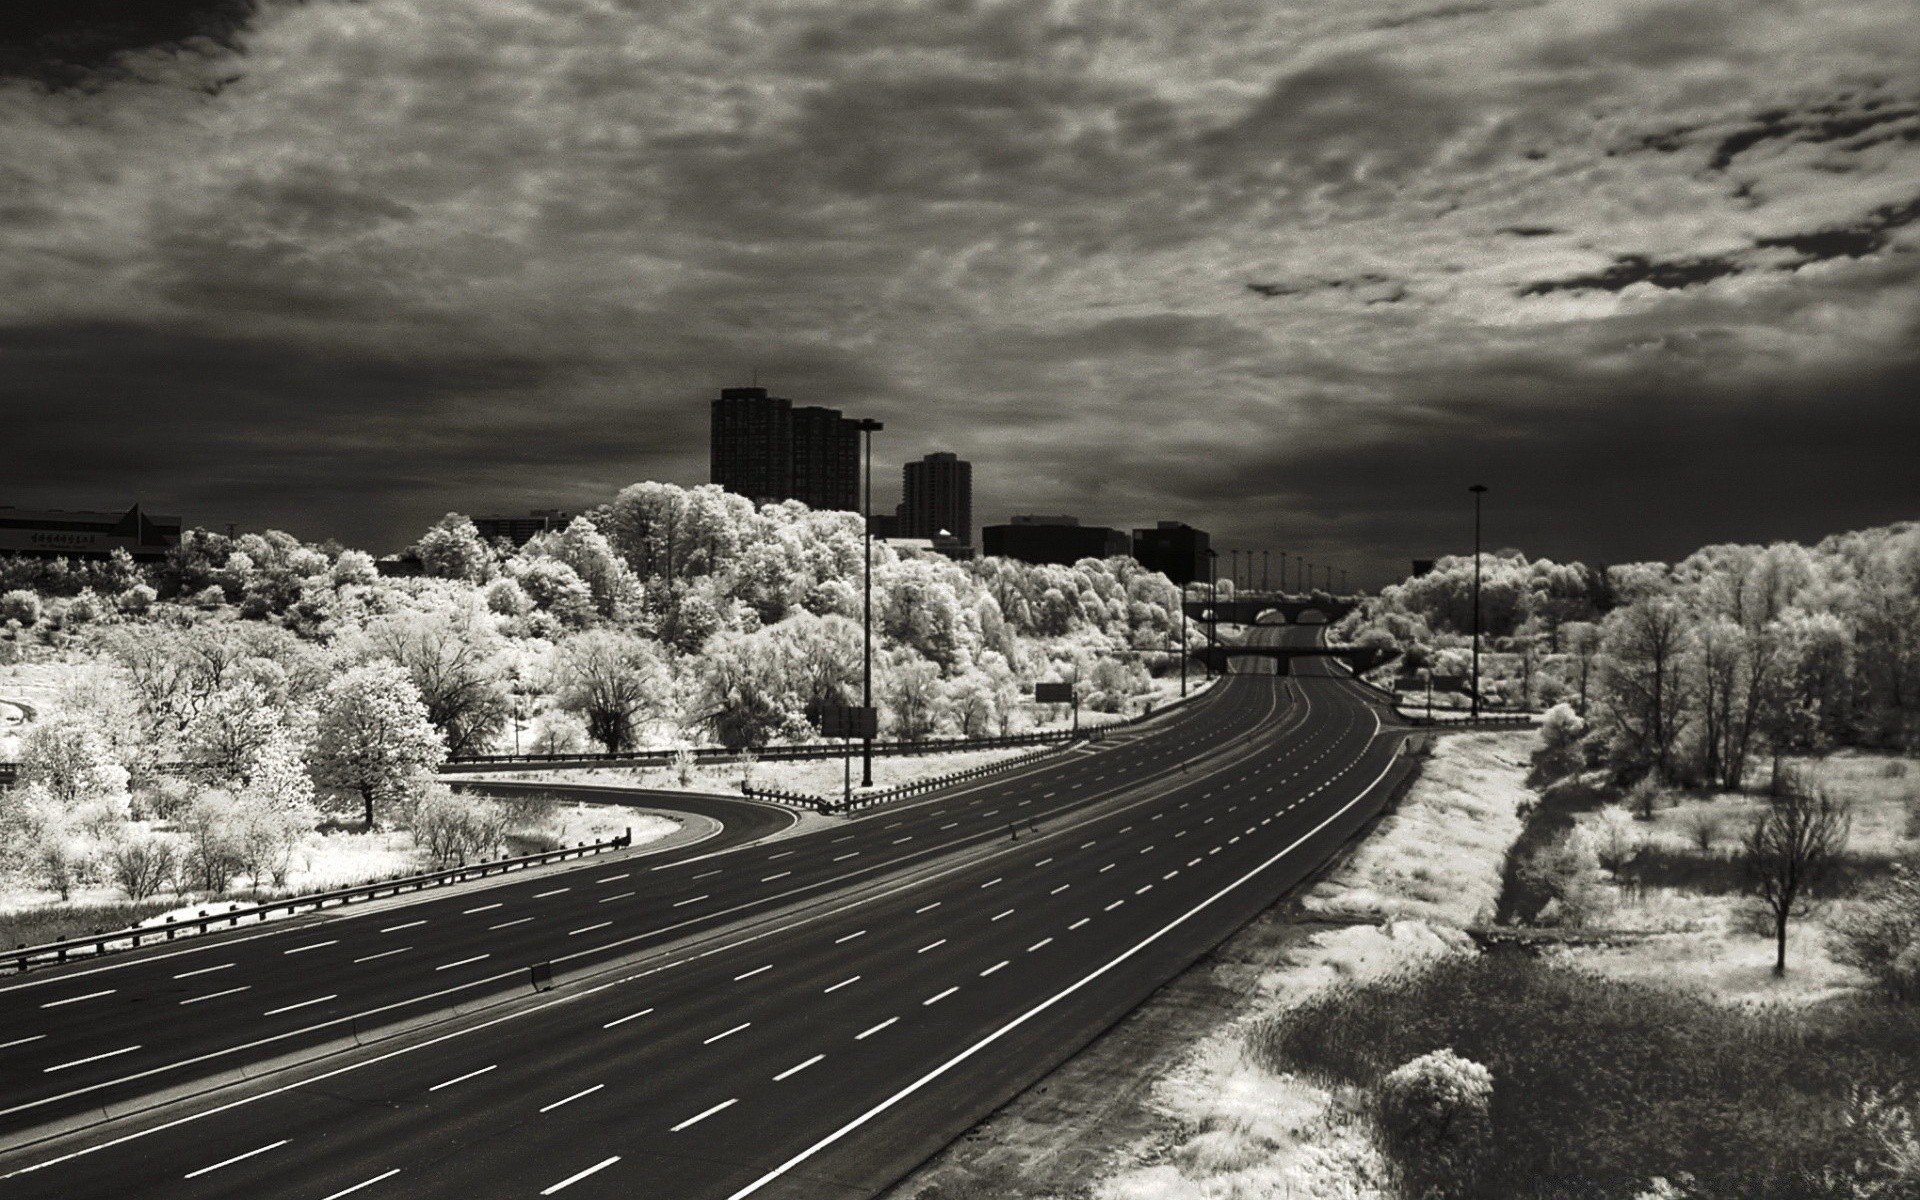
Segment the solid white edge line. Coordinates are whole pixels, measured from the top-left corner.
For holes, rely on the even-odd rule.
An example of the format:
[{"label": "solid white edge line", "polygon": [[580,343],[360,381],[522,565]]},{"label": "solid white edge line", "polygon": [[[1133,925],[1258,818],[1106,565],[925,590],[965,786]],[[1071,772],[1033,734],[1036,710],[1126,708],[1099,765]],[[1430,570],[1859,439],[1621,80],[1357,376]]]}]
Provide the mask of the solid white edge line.
[{"label": "solid white edge line", "polygon": [[[896,1106],[1028,1022],[1109,973],[1290,854],[1365,799],[1399,764],[1398,756],[1392,756],[1380,774],[1348,802],[1290,844],[1071,985],[1010,1020],[831,1133],[728,1196],[725,1200],[744,1200]],[[1375,720],[1375,738],[1382,729],[1377,710],[1369,710]]]}]

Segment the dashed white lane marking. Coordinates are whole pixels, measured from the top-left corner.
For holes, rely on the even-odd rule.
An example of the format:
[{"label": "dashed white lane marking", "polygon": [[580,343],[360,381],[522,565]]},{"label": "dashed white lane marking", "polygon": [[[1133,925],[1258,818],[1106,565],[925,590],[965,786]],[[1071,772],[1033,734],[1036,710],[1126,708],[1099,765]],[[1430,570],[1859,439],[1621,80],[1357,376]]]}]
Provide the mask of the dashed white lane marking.
[{"label": "dashed white lane marking", "polygon": [[1003,881],[1002,877],[996,877],[979,885],[982,889],[996,885]]},{"label": "dashed white lane marking", "polygon": [[50,1073],[121,1055],[139,1050],[143,1047],[137,1044],[116,1050],[44,1068],[42,1073]]},{"label": "dashed white lane marking", "polygon": [[182,1000],[177,1003],[183,1006],[201,1002],[239,993],[251,989],[251,985],[243,985],[221,991]]},{"label": "dashed white lane marking", "polygon": [[733,1098],[715,1105],[671,1127],[672,1132],[679,1132],[737,1103],[737,1098]]},{"label": "dashed white lane marking", "polygon": [[1091,919],[1083,917],[1069,926],[1069,931],[1076,930],[1082,926],[1089,923]]},{"label": "dashed white lane marking", "polygon": [[172,977],[177,980],[219,971],[233,967],[234,963],[223,963],[215,966],[205,967],[176,974]]},{"label": "dashed white lane marking", "polygon": [[488,926],[489,931],[497,930],[533,921],[536,918],[530,917],[524,917]]},{"label": "dashed white lane marking", "polygon": [[1003,960],[978,973],[982,977],[986,977],[1002,969],[1008,965],[1008,960]]},{"label": "dashed white lane marking", "polygon": [[1054,938],[1048,937],[1028,947],[1026,951],[1030,953],[1040,949],[1053,942]]},{"label": "dashed white lane marking", "polygon": [[1116,864],[1109,863],[1101,868],[1097,873],[1104,873],[1115,868]]},{"label": "dashed white lane marking", "polygon": [[595,882],[599,884],[609,883],[623,880],[630,877],[630,873],[622,873],[596,880]]},{"label": "dashed white lane marking", "polygon": [[504,906],[504,902],[495,902],[464,910],[461,915],[469,915],[500,908]]},{"label": "dashed white lane marking", "polygon": [[947,939],[943,938],[926,945],[915,952],[918,954],[923,954],[942,945],[946,944]]},{"label": "dashed white lane marking", "polygon": [[769,856],[767,861],[773,861],[793,855],[798,852],[791,850],[779,852]]},{"label": "dashed white lane marking", "polygon": [[544,1113],[551,1111],[571,1102],[603,1089],[605,1084],[597,1084],[542,1107],[537,1112]]},{"label": "dashed white lane marking", "polygon": [[673,903],[672,907],[679,907],[705,900],[711,897],[708,895],[704,894]]},{"label": "dashed white lane marking", "polygon": [[945,831],[945,830],[957,827],[958,822],[953,822],[940,826],[937,831]]},{"label": "dashed white lane marking", "polygon": [[400,1172],[400,1168],[394,1168],[387,1171],[324,1197],[323,1200],[337,1200],[392,1177]]},{"label": "dashed white lane marking", "polygon": [[1140,895],[1151,890],[1154,885],[1148,884],[1134,890],[1134,895]]},{"label": "dashed white lane marking", "polygon": [[745,1022],[704,1040],[702,1044],[712,1044],[743,1030],[750,1027],[753,1022]]},{"label": "dashed white lane marking", "polygon": [[1143,855],[1151,852],[1155,849],[1155,845],[1150,845],[1138,852]]},{"label": "dashed white lane marking", "polygon": [[572,890],[567,885],[559,888],[553,889],[539,893],[535,893],[532,898],[544,898],[563,893]]},{"label": "dashed white lane marking", "polygon": [[540,1194],[544,1196],[551,1195],[620,1161],[619,1155],[609,1157],[542,1190]]},{"label": "dashed white lane marking", "polygon": [[787,1069],[772,1077],[774,1081],[782,1081],[823,1060],[825,1054],[816,1054],[810,1058]]},{"label": "dashed white lane marking", "polygon": [[333,1000],[338,998],[337,993],[324,996],[270,1010],[262,1015],[268,1016],[276,1015]]},{"label": "dashed white lane marking", "polygon": [[603,1029],[617,1026],[627,1022],[648,1015],[656,1010],[650,1007],[612,1020],[603,1024]]},{"label": "dashed white lane marking", "polygon": [[603,921],[573,930],[568,932],[568,937],[609,927],[613,923],[610,921]]},{"label": "dashed white lane marking", "polygon": [[1103,911],[1111,911],[1116,908],[1121,906],[1126,902],[1123,900],[1117,900],[1104,907]]},{"label": "dashed white lane marking", "polygon": [[384,933],[388,933],[415,927],[423,925],[427,923],[426,919],[421,919],[380,929],[379,932]]},{"label": "dashed white lane marking", "polygon": [[908,835],[892,840],[891,845],[898,845],[913,840],[912,835]]},{"label": "dashed white lane marking", "polygon": [[0,1044],[0,1049],[4,1049],[29,1043],[35,1041],[44,1039],[47,1035],[43,1034],[39,1034],[20,1038],[5,1042]]},{"label": "dashed white lane marking", "polygon": [[831,861],[836,862],[845,860],[853,857],[857,857],[860,853],[859,851],[854,851],[834,857]]},{"label": "dashed white lane marking", "polygon": [[835,939],[835,944],[841,944],[855,939],[866,934],[868,930],[861,930],[854,933]]},{"label": "dashed white lane marking", "polygon": [[724,872],[720,868],[712,871],[702,873],[691,877],[693,881],[716,876]]},{"label": "dashed white lane marking", "polygon": [[486,953],[444,964],[435,968],[436,972],[450,969],[480,961],[490,957],[490,953]]},{"label": "dashed white lane marking", "polygon": [[498,1064],[493,1064],[431,1086],[427,1091],[435,1092],[490,1072],[496,1069]]},{"label": "dashed white lane marking", "polygon": [[406,946],[360,957],[351,961],[355,964],[386,957],[409,951],[414,947]]},{"label": "dashed white lane marking", "polygon": [[1064,884],[1050,891],[1049,895],[1056,895],[1070,888],[1071,884]]},{"label": "dashed white lane marking", "polygon": [[772,969],[772,964],[768,964],[733,977],[735,982],[740,981],[757,975],[763,973]]},{"label": "dashed white lane marking", "polygon": [[1050,856],[1034,863],[1034,867],[1037,868],[1044,866],[1055,860]]},{"label": "dashed white lane marking", "polygon": [[942,1000],[955,993],[959,990],[957,986],[952,986],[922,1001],[922,1006],[929,1006]]},{"label": "dashed white lane marking", "polygon": [[934,908],[939,907],[942,902],[937,901],[914,910],[916,915],[930,911]]},{"label": "dashed white lane marking", "polygon": [[1180,873],[1178,868],[1165,873],[1162,877],[1162,880],[1168,880],[1175,877]]},{"label": "dashed white lane marking", "polygon": [[111,988],[43,1003],[38,1007],[45,1009],[62,1006],[108,995],[113,994],[118,990]]},{"label": "dashed white lane marking", "polygon": [[604,897],[598,900],[597,903],[605,903],[631,897],[637,894],[637,891],[628,891]]},{"label": "dashed white lane marking", "polygon": [[891,1017],[867,1029],[856,1035],[856,1040],[862,1040],[898,1022],[899,1017]]},{"label": "dashed white lane marking", "polygon": [[830,993],[850,985],[863,977],[859,975],[857,975],[823,989],[823,993]]},{"label": "dashed white lane marking", "polygon": [[252,1150],[200,1169],[188,1173],[182,1178],[191,1179],[272,1150],[288,1144],[288,1139],[282,1139],[273,1143]]},{"label": "dashed white lane marking", "polygon": [[1016,910],[1011,908],[992,916],[991,921],[995,922],[1013,914]]},{"label": "dashed white lane marking", "polygon": [[792,870],[779,872],[760,880],[761,883],[769,882],[792,875]]}]

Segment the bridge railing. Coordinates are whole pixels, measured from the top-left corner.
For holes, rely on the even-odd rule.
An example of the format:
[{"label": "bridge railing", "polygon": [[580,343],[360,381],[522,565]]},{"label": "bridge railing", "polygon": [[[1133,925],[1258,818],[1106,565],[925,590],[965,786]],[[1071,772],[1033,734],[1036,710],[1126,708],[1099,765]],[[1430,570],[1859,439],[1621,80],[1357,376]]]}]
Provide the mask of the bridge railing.
[{"label": "bridge railing", "polygon": [[0,966],[21,973],[37,965],[64,963],[74,954],[138,948],[142,945],[203,933],[213,928],[238,926],[243,920],[263,920],[273,913],[292,913],[421,890],[626,847],[631,844],[631,831],[615,838],[526,855],[510,857],[322,892],[282,898],[231,911],[176,920],[170,917],[164,924],[134,927],[0,952]]}]

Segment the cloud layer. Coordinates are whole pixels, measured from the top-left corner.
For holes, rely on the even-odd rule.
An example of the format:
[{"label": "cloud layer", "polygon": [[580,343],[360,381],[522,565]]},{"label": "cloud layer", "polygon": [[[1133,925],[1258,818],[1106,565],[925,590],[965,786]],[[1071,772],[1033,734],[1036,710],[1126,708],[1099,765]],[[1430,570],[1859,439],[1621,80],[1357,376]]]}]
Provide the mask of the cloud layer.
[{"label": "cloud layer", "polygon": [[[1907,0],[1550,0],[1542,3],[970,2],[643,4],[629,0],[267,0],[251,16],[214,4],[202,38],[162,21],[115,58],[77,34],[0,56],[0,501],[112,505],[135,497],[189,516],[394,546],[440,512],[590,503],[635,478],[705,479],[704,398],[753,372],[788,395],[883,417],[887,461],[948,448],[975,458],[977,514],[1066,510],[1119,524],[1184,517],[1238,544],[1285,548],[1375,572],[1457,547],[1465,483],[1493,484],[1495,540],[1546,553],[1616,559],[1676,555],[1705,540],[1802,535],[1914,514],[1893,447],[1914,445],[1920,372],[1920,37]],[[47,66],[55,45],[84,46],[78,65]]]}]

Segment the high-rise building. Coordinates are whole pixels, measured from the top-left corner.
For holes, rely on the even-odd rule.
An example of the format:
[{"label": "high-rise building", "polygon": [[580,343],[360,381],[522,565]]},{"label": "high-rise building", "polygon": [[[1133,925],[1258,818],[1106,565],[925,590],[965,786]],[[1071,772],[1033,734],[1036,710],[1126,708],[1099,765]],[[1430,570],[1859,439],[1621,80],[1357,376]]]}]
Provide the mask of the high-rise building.
[{"label": "high-rise building", "polygon": [[1082,526],[1074,516],[1019,515],[1012,517],[1009,524],[983,527],[981,548],[987,556],[1012,558],[1031,563],[1071,564],[1085,558],[1105,558],[1128,555],[1129,539],[1123,531],[1106,527]]},{"label": "high-rise building", "polygon": [[1132,541],[1132,556],[1147,568],[1162,572],[1173,583],[1183,586],[1207,577],[1207,559],[1211,541],[1207,533],[1177,521],[1160,521],[1154,529],[1134,529]]},{"label": "high-rise building", "polygon": [[764,387],[729,387],[711,402],[710,481],[751,499],[757,505],[791,498],[793,486],[792,405],[788,399],[770,396]]},{"label": "high-rise building", "polygon": [[844,416],[839,410],[816,406],[794,406],[790,400],[769,395],[766,389],[757,387],[726,387],[711,404],[710,481],[760,504],[796,499],[814,509],[860,511],[861,453],[859,422]]},{"label": "high-rise building", "polygon": [[972,545],[971,486],[971,463],[947,452],[936,452],[904,465],[900,533],[906,537],[935,539],[945,535],[965,545]]},{"label": "high-rise building", "polygon": [[832,408],[808,406],[791,408],[791,454],[792,466],[791,497],[817,510],[860,511],[860,437],[858,423]]}]

